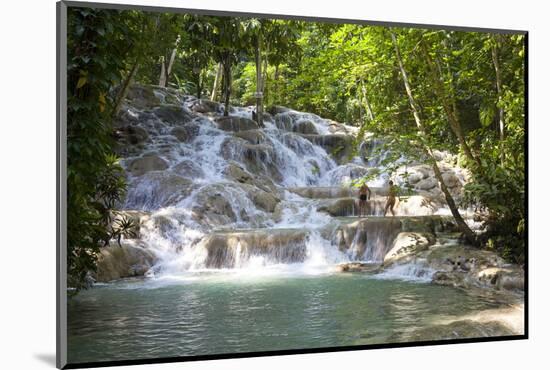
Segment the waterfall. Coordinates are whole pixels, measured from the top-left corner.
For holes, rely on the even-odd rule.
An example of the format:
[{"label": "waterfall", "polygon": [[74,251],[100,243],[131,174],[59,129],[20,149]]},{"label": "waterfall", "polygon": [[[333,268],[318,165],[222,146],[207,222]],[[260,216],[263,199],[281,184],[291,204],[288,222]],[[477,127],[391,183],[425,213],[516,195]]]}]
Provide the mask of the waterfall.
[{"label": "waterfall", "polygon": [[[266,114],[263,128],[251,120],[253,107],[233,107],[228,117],[222,117],[223,108],[218,103],[203,101],[155,88],[155,93],[163,96],[163,101],[178,101],[180,104],[165,104],[151,110],[135,108],[130,101],[123,109],[121,132],[141,132],[145,140],[121,147],[122,163],[128,175],[128,192],[122,208],[148,212],[140,226],[140,240],[158,257],[148,276],[175,275],[191,271],[266,268],[277,266],[299,266],[304,269],[317,269],[351,261],[381,262],[402,226],[400,221],[382,217],[387,176],[383,176],[370,182],[374,194],[367,207],[369,218],[357,220],[357,190],[349,185],[352,180],[360,178],[379,165],[381,158],[374,155],[383,143],[371,140],[361,144],[355,157],[349,158],[340,154],[343,143],[351,143],[358,129],[310,114],[288,109],[273,116]],[[398,215],[433,214],[432,208],[423,208],[418,201],[408,208],[400,205],[396,208]]]}]

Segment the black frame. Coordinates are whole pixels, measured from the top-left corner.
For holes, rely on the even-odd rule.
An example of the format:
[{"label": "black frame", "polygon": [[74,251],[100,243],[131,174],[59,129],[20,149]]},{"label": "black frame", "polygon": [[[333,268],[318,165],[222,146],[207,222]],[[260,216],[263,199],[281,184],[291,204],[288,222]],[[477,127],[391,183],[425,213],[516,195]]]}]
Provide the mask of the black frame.
[{"label": "black frame", "polygon": [[[529,276],[528,263],[529,248],[528,175],[528,135],[528,86],[528,61],[529,32],[525,30],[498,29],[410,23],[316,17],[276,14],[237,12],[214,10],[181,8],[73,1],[62,0],[56,3],[57,23],[57,94],[56,107],[57,131],[56,176],[57,180],[56,237],[57,242],[56,255],[56,367],[60,369],[92,368],[100,367],[168,363],[287,355],[366,350],[370,349],[399,348],[409,347],[522,340],[529,338],[529,309],[528,280]],[[524,142],[525,188],[525,226],[524,303],[524,334],[520,335],[405,342],[301,349],[249,352],[142,359],[88,362],[71,364],[67,362],[67,316],[66,251],[66,90],[67,41],[67,7],[81,7],[120,10],[137,10],[151,12],[189,13],[201,15],[247,17],[296,20],[344,24],[355,24],[377,26],[456,30],[454,31],[481,32],[507,34],[520,34],[524,36],[524,102],[525,130],[527,134]]]}]

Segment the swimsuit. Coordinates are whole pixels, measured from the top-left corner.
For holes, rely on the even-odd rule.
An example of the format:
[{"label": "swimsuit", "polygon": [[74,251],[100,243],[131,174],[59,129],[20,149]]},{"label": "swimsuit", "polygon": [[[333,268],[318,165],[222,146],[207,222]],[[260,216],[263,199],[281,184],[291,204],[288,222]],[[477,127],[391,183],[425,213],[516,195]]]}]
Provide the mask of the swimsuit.
[{"label": "swimsuit", "polygon": [[367,194],[360,194],[360,200],[365,201],[367,200]]}]

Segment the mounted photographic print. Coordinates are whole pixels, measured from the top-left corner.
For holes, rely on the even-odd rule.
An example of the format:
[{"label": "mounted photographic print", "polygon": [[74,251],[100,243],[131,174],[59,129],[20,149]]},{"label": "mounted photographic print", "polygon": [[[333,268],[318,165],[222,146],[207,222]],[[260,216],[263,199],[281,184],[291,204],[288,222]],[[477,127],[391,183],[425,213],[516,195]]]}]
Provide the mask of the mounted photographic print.
[{"label": "mounted photographic print", "polygon": [[527,338],[526,311],[527,232],[526,155],[526,32],[243,13],[68,2],[58,3],[58,205],[58,368],[68,368],[335,351]]}]

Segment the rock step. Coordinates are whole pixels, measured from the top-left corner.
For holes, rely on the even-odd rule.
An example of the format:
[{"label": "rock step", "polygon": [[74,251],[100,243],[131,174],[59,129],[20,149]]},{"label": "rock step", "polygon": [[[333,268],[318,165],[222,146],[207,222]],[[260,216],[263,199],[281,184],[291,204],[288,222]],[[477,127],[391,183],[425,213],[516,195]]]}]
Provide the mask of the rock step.
[{"label": "rock step", "polygon": [[[207,255],[205,262],[207,268],[229,268],[242,267],[254,257],[261,258],[272,263],[294,263],[303,262],[307,258],[308,246],[312,230],[295,228],[289,229],[259,228],[255,229],[229,230],[216,230],[204,238],[196,247],[203,248]],[[401,232],[411,232],[433,234],[440,231],[451,229],[455,226],[447,217],[437,216],[424,216],[422,217],[367,217],[363,218],[347,217],[335,218],[333,223],[318,230],[322,238],[354,260],[382,262],[385,255],[391,248],[394,240]]]},{"label": "rock step", "polygon": [[250,230],[218,231],[209,235],[200,242],[198,246],[205,249],[207,253],[205,264],[207,268],[232,268],[241,267],[249,261],[254,256],[259,257],[274,263],[287,263],[300,262],[304,261],[307,255],[307,242],[309,231],[302,229],[254,229]]},{"label": "rock step", "polygon": [[[358,198],[358,188],[353,188],[338,186],[312,186],[310,187],[292,187],[286,188],[286,190],[306,198],[317,199],[352,197]],[[388,188],[376,187],[371,187],[371,193],[372,197],[377,196],[387,196],[388,192]]]},{"label": "rock step", "polygon": [[[429,197],[417,195],[412,196],[401,197],[394,207],[394,211],[397,216],[428,216],[433,215],[442,207],[441,203]],[[325,212],[334,217],[345,216],[355,216],[359,215],[359,199],[350,197],[343,197],[341,198],[329,198],[320,200],[317,210]],[[371,216],[383,216],[387,198],[379,196],[374,196],[367,200],[366,211],[366,215]],[[387,214],[391,217],[391,212]]]}]

